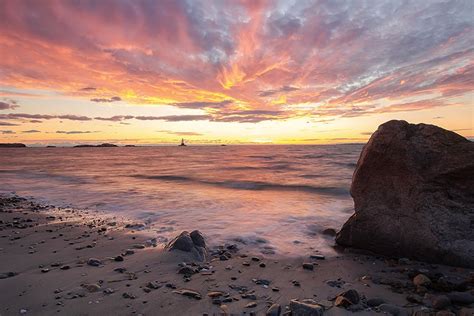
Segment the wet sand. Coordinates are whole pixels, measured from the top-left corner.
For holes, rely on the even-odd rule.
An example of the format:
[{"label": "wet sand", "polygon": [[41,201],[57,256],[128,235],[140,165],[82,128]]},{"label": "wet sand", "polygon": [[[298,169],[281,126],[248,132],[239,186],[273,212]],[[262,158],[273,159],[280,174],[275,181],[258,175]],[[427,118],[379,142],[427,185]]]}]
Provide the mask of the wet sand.
[{"label": "wet sand", "polygon": [[[303,253],[297,258],[255,255],[227,244],[210,250],[211,255],[205,263],[197,262],[185,252],[165,250],[125,219],[81,210],[55,208],[17,197],[0,197],[0,315],[192,315],[264,315],[272,304],[280,304],[282,314],[288,313],[291,299],[311,299],[323,307],[325,315],[343,315],[355,312],[359,315],[371,315],[378,312],[406,315],[422,310],[429,311],[439,315],[472,315],[474,302],[468,301],[473,294],[473,270],[382,257],[345,250],[338,257],[320,258],[315,253]],[[356,290],[361,298],[359,303],[337,308],[336,295],[350,289]],[[415,285],[412,279],[421,273],[431,279],[432,284]],[[177,273],[185,264],[195,271],[187,274]],[[449,296],[450,303],[437,305],[439,296]],[[464,302],[451,293],[463,293]]]}]

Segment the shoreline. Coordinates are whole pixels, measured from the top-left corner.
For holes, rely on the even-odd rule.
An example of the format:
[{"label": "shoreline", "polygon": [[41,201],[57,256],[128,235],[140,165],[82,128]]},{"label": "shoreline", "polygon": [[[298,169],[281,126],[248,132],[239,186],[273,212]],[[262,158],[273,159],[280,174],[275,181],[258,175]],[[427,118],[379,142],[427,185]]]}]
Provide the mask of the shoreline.
[{"label": "shoreline", "polygon": [[[473,270],[385,257],[346,251],[335,257],[311,258],[306,254],[293,258],[248,253],[245,249],[224,251],[232,255],[222,259],[217,248],[210,249],[211,257],[204,263],[197,262],[186,253],[179,251],[166,251],[124,219],[97,213],[42,205],[28,199],[0,196],[0,288],[3,293],[0,297],[0,315],[52,315],[92,315],[101,313],[123,315],[188,315],[251,314],[264,315],[272,304],[280,305],[282,314],[290,309],[290,301],[295,299],[321,305],[326,316],[355,312],[359,315],[371,315],[376,312],[409,315],[418,310],[448,311],[459,314],[472,312],[474,302],[462,303],[454,295],[460,295],[469,300],[473,295]],[[360,302],[343,307],[336,307],[336,296],[347,290],[356,290],[360,297]],[[430,277],[430,285],[416,286],[412,279],[420,273]],[[184,261],[197,272],[190,275],[177,273],[183,266]],[[446,295],[451,301],[448,305],[437,305],[435,299]],[[190,289],[199,294],[200,300],[191,293],[182,289]],[[440,287],[440,278],[445,281],[445,288]],[[96,267],[92,259],[98,259]]]}]

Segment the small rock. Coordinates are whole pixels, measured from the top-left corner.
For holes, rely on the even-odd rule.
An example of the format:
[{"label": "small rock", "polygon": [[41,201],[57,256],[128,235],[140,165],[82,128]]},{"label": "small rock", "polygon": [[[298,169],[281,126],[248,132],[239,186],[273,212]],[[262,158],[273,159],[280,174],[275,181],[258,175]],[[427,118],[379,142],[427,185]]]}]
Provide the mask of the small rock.
[{"label": "small rock", "polygon": [[198,292],[193,290],[187,289],[183,289],[181,290],[176,290],[172,292],[174,293],[181,294],[181,295],[193,298],[199,300],[202,298],[201,294]]},{"label": "small rock", "polygon": [[440,296],[435,296],[431,298],[431,302],[433,307],[436,309],[440,310],[445,308],[451,305],[451,301],[450,298],[444,295],[438,295]]},{"label": "small rock", "polygon": [[213,291],[208,293],[207,292],[207,296],[211,298],[215,298],[220,297],[224,295],[224,293],[219,291]]},{"label": "small rock", "polygon": [[45,268],[41,269],[42,274],[43,273],[46,273],[50,271],[48,268]]},{"label": "small rock", "polygon": [[251,302],[247,304],[246,303],[245,308],[253,308],[257,306],[257,302]]},{"label": "small rock", "polygon": [[155,281],[150,281],[150,282],[146,284],[146,287],[150,289],[158,289],[162,287],[162,285]]},{"label": "small rock", "polygon": [[324,312],[324,308],[320,305],[307,302],[300,302],[296,300],[291,300],[290,303],[290,307],[291,315],[294,316],[322,316]]},{"label": "small rock", "polygon": [[100,290],[100,286],[97,284],[84,284],[81,286],[87,290],[87,291],[93,293],[91,292],[96,292]]},{"label": "small rock", "polygon": [[431,283],[431,281],[426,275],[422,274],[418,274],[418,275],[414,277],[413,282],[414,285],[417,286],[423,286],[425,287],[430,285]]},{"label": "small rock", "polygon": [[178,274],[191,275],[195,274],[196,273],[197,273],[196,269],[193,268],[189,266],[185,266],[181,268],[180,268],[178,272]]},{"label": "small rock", "polygon": [[278,304],[274,304],[270,306],[266,312],[266,316],[280,316],[281,312],[281,306]]},{"label": "small rock", "polygon": [[88,259],[87,263],[89,266],[93,266],[97,267],[101,265],[102,264],[101,260],[95,258],[92,258]]},{"label": "small rock", "polygon": [[124,260],[124,259],[121,255],[117,255],[119,256],[114,257],[114,261],[119,262],[125,261]]},{"label": "small rock", "polygon": [[317,255],[311,255],[310,258],[312,259],[321,260],[325,260],[325,256],[323,255],[319,255],[319,254]]},{"label": "small rock", "polygon": [[105,294],[109,295],[114,293],[115,291],[111,288],[107,288],[102,292]]},{"label": "small rock", "polygon": [[145,247],[145,245],[141,244],[136,244],[132,245],[132,248],[137,249],[144,249]]},{"label": "small rock", "polygon": [[263,263],[261,263],[258,265],[262,268],[265,268],[266,266],[266,264],[262,262]]},{"label": "small rock", "polygon": [[314,270],[314,265],[311,263],[303,263],[302,267],[304,268],[302,269],[308,270],[312,270],[310,271]]},{"label": "small rock", "polygon": [[[359,294],[356,290],[352,289],[350,289],[348,290],[343,292],[337,295],[337,297],[341,297],[346,299],[351,303],[348,305],[357,304],[358,304],[360,300],[360,298]],[[336,300],[337,302],[337,299]]]}]

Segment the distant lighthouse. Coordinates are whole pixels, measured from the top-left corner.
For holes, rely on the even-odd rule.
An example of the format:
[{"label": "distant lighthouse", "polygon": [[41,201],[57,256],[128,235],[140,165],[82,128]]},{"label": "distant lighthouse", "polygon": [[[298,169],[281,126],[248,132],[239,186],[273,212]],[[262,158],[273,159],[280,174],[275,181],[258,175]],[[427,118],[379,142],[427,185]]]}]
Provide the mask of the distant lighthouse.
[{"label": "distant lighthouse", "polygon": [[184,138],[183,138],[180,145],[178,146],[187,146],[184,141]]}]

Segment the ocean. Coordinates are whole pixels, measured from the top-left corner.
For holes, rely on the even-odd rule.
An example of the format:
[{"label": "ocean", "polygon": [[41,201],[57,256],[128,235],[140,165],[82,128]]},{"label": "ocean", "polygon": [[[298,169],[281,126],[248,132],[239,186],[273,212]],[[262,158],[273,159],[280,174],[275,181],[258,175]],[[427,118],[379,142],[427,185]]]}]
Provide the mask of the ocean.
[{"label": "ocean", "polygon": [[13,193],[58,206],[94,210],[125,217],[149,226],[147,233],[163,241],[176,235],[183,230],[199,229],[206,235],[211,244],[236,243],[241,248],[246,248],[266,254],[293,256],[316,250],[329,256],[334,254],[334,238],[320,233],[327,228],[338,229],[353,213],[353,202],[349,193],[351,179],[362,145],[358,144],[291,146],[281,145],[231,146],[190,146],[186,147],[170,146],[144,147],[89,148],[0,148],[0,193],[7,194]]}]

